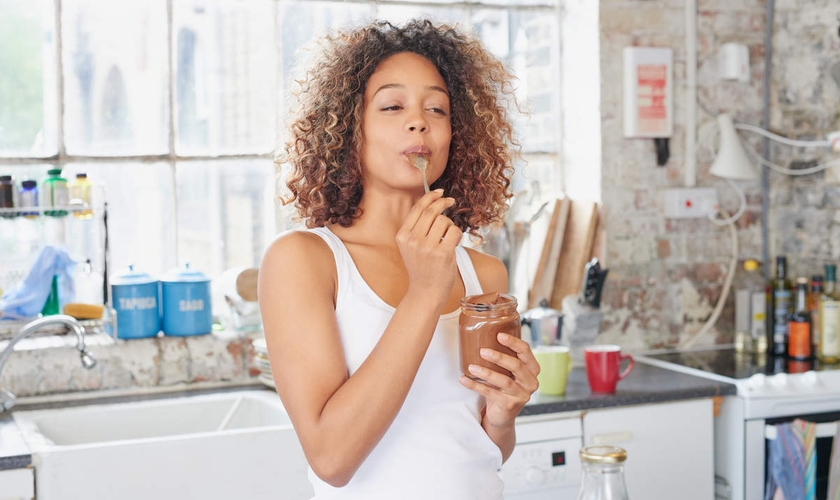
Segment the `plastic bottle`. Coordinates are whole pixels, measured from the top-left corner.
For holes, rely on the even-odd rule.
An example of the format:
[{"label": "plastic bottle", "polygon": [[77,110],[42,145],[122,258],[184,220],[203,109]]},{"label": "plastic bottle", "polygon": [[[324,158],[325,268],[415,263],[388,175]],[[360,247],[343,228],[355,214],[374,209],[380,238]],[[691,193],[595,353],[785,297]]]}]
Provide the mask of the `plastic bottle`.
[{"label": "plastic bottle", "polygon": [[[11,175],[2,175],[0,178],[0,209],[10,209],[15,207],[14,199],[14,183]],[[16,217],[17,213],[13,211],[4,211],[0,213],[0,217],[8,218],[12,218]]]},{"label": "plastic bottle", "polygon": [[627,457],[626,451],[616,446],[589,446],[580,450],[580,456],[582,464],[582,480],[578,500],[629,500],[624,475],[624,463]]},{"label": "plastic bottle", "polygon": [[[19,207],[21,208],[38,207],[38,193],[37,182],[33,180],[26,180],[22,182],[19,192]],[[21,210],[20,215],[29,218],[36,218],[40,212],[36,210],[29,211]]]},{"label": "plastic bottle", "polygon": [[84,207],[80,210],[73,210],[73,216],[79,219],[90,219],[94,215],[91,209],[92,195],[92,184],[88,179],[86,173],[78,173],[73,181],[69,183],[69,204],[75,208]]},{"label": "plastic bottle", "polygon": [[748,260],[743,263],[746,273],[735,293],[736,303],[736,323],[735,346],[737,352],[755,352],[762,353],[767,351],[766,320],[766,309],[767,295],[766,284],[760,271],[758,262],[754,260]]},{"label": "plastic bottle", "polygon": [[69,204],[69,192],[66,178],[61,177],[61,169],[49,169],[48,176],[42,183],[43,197],[43,204],[48,207],[62,207],[65,209],[51,210],[44,211],[46,215],[55,217],[66,216],[68,213],[66,208]]}]

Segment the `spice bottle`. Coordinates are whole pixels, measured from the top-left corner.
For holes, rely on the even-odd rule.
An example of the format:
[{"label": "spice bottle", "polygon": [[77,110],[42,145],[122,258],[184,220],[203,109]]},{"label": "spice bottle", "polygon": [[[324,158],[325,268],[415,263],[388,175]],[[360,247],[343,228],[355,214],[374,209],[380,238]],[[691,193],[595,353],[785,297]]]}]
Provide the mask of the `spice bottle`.
[{"label": "spice bottle", "polygon": [[42,183],[43,197],[43,204],[48,207],[57,207],[58,209],[45,211],[46,215],[55,217],[66,216],[68,213],[66,209],[69,202],[69,192],[66,178],[61,177],[61,169],[49,169],[48,176]]},{"label": "spice bottle", "polygon": [[582,480],[578,500],[629,500],[624,474],[624,463],[627,457],[627,453],[624,449],[614,446],[591,446],[581,449],[579,453],[582,464]]},{"label": "spice bottle", "polygon": [[[2,175],[0,178],[0,209],[9,209],[14,208],[14,184],[11,175]],[[0,213],[0,217],[8,218],[12,218],[17,215],[14,211],[6,210],[2,210]]]},{"label": "spice bottle", "polygon": [[18,199],[20,208],[35,208],[35,210],[21,210],[20,215],[29,218],[34,218],[38,216],[39,212],[37,211],[38,203],[38,193],[37,182],[33,180],[26,180],[21,183],[21,187],[19,191],[19,195]]},{"label": "spice bottle", "polygon": [[92,219],[93,213],[91,209],[92,185],[88,178],[86,173],[78,173],[73,181],[69,185],[69,204],[74,207],[73,216],[79,219]]}]

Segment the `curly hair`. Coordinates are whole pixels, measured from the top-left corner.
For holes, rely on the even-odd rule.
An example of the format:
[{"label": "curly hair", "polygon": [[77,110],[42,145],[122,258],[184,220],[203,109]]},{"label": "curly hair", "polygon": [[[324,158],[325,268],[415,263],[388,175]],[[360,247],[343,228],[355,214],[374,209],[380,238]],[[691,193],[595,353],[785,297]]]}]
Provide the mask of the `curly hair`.
[{"label": "curly hair", "polygon": [[361,125],[366,84],[380,62],[397,53],[413,52],[431,61],[441,75],[449,91],[452,136],[447,167],[431,188],[440,188],[457,202],[446,213],[462,231],[478,236],[477,229],[500,222],[511,194],[510,187],[514,158],[519,153],[519,144],[513,135],[504,104],[516,103],[512,83],[513,77],[498,59],[488,53],[479,41],[445,25],[436,26],[426,20],[413,20],[399,28],[387,22],[377,22],[362,28],[334,34],[323,39],[323,51],[300,83],[289,139],[276,161],[278,166],[286,162],[293,168],[286,182],[291,194],[283,199],[284,205],[293,202],[300,216],[310,228],[333,224],[349,227],[361,214],[362,178],[360,155],[362,140]]}]

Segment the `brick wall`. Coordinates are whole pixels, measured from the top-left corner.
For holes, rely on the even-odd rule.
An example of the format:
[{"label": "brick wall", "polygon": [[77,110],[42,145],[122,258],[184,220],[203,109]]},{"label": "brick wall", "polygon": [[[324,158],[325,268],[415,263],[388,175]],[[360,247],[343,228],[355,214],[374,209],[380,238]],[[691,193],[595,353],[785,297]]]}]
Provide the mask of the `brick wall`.
[{"label": "brick wall", "polygon": [[[612,269],[604,294],[604,320],[600,341],[619,343],[627,348],[656,348],[673,346],[697,332],[711,313],[722,289],[731,252],[728,230],[701,220],[666,220],[662,213],[662,189],[683,185],[686,62],[683,0],[600,0],[602,180],[608,268]],[[840,129],[840,85],[831,72],[840,73],[840,8],[835,0],[777,0],[774,21],[771,126],[785,135],[802,138],[823,138],[827,132]],[[765,5],[764,0],[698,0],[698,89],[700,103],[712,113],[698,109],[698,129],[713,119],[712,114],[728,111],[738,121],[761,124]],[[792,277],[821,272],[823,263],[840,261],[840,168],[799,178],[770,173],[769,250],[771,261],[778,254],[787,254]],[[627,46],[660,46],[674,48],[675,132],[670,144],[671,156],[666,166],[657,168],[652,141],[622,138],[622,49]],[[742,182],[749,208],[737,223],[739,259],[762,258],[760,182]],[[748,83],[721,81],[717,75],[717,51],[726,41],[746,44],[750,49],[751,79]],[[717,187],[722,206],[735,210],[738,198],[726,183],[709,175],[712,155],[700,146],[697,153],[697,185]],[[773,161],[787,168],[803,168],[832,157],[824,151],[796,149],[780,145],[773,148]],[[715,329],[698,344],[731,343],[734,320],[734,301],[732,293]],[[761,138],[743,132],[743,136],[758,148]]]}]

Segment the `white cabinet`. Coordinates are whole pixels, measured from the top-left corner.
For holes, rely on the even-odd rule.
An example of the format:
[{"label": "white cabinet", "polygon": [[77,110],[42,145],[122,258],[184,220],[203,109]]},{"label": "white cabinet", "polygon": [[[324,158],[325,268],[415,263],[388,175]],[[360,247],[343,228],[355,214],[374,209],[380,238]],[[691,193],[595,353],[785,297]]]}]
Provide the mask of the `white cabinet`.
[{"label": "white cabinet", "polygon": [[0,471],[0,500],[33,500],[35,496],[34,487],[34,472],[32,468],[25,468],[23,469],[13,469]]},{"label": "white cabinet", "polygon": [[656,499],[679,498],[683,500],[710,500],[714,498],[714,468],[713,403],[711,399],[695,400],[588,411],[583,418],[584,446],[595,445],[614,445],[626,449],[628,456],[625,468],[625,474],[629,497],[633,499]]}]

